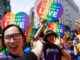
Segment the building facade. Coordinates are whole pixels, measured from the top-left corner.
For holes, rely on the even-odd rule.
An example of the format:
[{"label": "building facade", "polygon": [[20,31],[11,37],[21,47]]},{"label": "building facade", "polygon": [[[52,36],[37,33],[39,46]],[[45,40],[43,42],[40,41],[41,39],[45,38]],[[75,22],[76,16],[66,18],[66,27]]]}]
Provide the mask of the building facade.
[{"label": "building facade", "polygon": [[61,23],[68,25],[71,29],[72,30],[76,29],[77,27],[75,24],[75,20],[79,19],[80,17],[78,16],[80,16],[79,12],[79,8],[78,7],[74,2],[73,0],[62,0],[61,3],[63,6],[64,12],[60,20],[61,20]]},{"label": "building facade", "polygon": [[0,0],[0,20],[1,22],[2,18],[6,13],[11,11],[10,2],[10,0]]}]

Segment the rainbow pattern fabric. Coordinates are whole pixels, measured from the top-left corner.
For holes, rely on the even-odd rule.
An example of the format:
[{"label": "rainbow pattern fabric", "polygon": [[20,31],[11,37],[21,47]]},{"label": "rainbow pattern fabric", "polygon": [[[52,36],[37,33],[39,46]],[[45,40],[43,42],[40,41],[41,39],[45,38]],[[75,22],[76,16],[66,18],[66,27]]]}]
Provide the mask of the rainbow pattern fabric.
[{"label": "rainbow pattern fabric", "polygon": [[26,27],[27,29],[30,24],[30,20],[28,14],[24,12],[20,12],[16,14],[12,13],[8,13],[4,15],[2,19],[1,26],[3,28],[10,24],[18,24],[16,25],[20,26],[20,27],[24,33],[25,29],[26,31]]},{"label": "rainbow pattern fabric", "polygon": [[61,17],[63,13],[63,7],[60,3],[56,2],[52,2],[45,0],[47,1],[43,2],[41,1],[38,5],[36,9],[37,13],[40,19],[41,18],[45,18],[49,21],[47,21],[48,23],[56,20],[60,18],[58,17]]},{"label": "rainbow pattern fabric", "polygon": [[48,28],[52,28],[54,32],[55,32],[59,35],[58,36],[62,37],[64,35],[65,29],[64,25],[60,23],[56,23],[52,22],[48,24]]}]

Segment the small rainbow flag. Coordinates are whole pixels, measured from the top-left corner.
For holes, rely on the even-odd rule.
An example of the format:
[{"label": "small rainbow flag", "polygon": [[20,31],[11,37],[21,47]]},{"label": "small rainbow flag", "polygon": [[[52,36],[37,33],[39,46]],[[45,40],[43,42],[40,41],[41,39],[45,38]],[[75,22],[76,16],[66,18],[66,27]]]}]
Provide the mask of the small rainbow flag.
[{"label": "small rainbow flag", "polygon": [[64,35],[65,29],[64,25],[60,23],[56,23],[52,22],[48,24],[48,28],[52,28],[54,32],[55,32],[59,35],[58,36],[62,37]]}]

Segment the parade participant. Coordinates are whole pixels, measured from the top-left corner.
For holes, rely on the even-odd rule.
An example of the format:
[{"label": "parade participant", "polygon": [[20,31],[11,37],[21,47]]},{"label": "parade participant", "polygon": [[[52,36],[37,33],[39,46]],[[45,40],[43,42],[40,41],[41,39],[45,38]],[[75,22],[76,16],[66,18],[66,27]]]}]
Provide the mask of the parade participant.
[{"label": "parade participant", "polygon": [[66,43],[66,48],[69,53],[70,53],[71,59],[72,60],[76,60],[77,59],[78,51],[75,43],[73,39],[71,37],[67,40],[69,41]]},{"label": "parade participant", "polygon": [[[2,28],[0,26],[0,54],[5,54],[5,51],[3,47],[2,38]],[[8,49],[6,49],[7,53],[9,52]]]},{"label": "parade participant", "polygon": [[79,28],[80,26],[80,21],[78,20],[76,20],[75,23]]},{"label": "parade participant", "polygon": [[43,60],[61,60],[61,55],[65,56],[66,58],[66,59],[70,60],[70,55],[69,54],[63,47],[60,43],[60,39],[59,41],[58,36],[55,32],[54,33],[52,29],[48,28],[44,31],[44,35],[43,39],[46,43],[44,47],[44,55],[42,56],[44,56]]},{"label": "parade participant", "polygon": [[0,33],[0,50],[2,47],[2,33]]},{"label": "parade participant", "polygon": [[[70,27],[66,25],[63,26],[65,26],[65,30],[64,34],[61,39],[61,43],[64,47],[66,50],[67,46],[66,48],[66,43],[67,43],[70,36]],[[65,60],[66,59],[65,56],[61,55],[63,56],[61,56],[62,60]]]},{"label": "parade participant", "polygon": [[77,40],[78,43],[75,42],[77,41],[74,41],[76,44],[78,51],[77,60],[80,60],[80,34],[78,34],[77,36],[78,42]]},{"label": "parade participant", "polygon": [[[4,49],[8,48],[9,49],[9,53],[4,55],[0,54],[0,59],[3,58],[10,58],[8,59],[15,58],[21,58],[22,55],[23,57],[26,56],[25,58],[22,58],[22,60],[27,60],[25,59],[32,60],[37,60],[37,57],[38,59],[43,48],[43,44],[38,40],[37,42],[36,40],[37,46],[35,46],[35,48],[30,51],[32,52],[26,53],[25,53],[23,49],[24,49],[25,45],[25,38],[20,28],[19,27],[19,26],[12,24],[10,25],[8,25],[8,26],[4,28],[2,35],[2,41]],[[6,50],[5,51],[6,53]]]},{"label": "parade participant", "polygon": [[0,54],[1,54],[3,49],[2,44],[2,32],[0,35]]},{"label": "parade participant", "polygon": [[61,45],[62,43],[65,47],[66,41],[67,43],[69,36],[70,38],[70,27],[69,27],[65,25],[65,30],[64,34],[61,39]]},{"label": "parade participant", "polygon": [[2,29],[0,25],[0,50],[2,47]]}]

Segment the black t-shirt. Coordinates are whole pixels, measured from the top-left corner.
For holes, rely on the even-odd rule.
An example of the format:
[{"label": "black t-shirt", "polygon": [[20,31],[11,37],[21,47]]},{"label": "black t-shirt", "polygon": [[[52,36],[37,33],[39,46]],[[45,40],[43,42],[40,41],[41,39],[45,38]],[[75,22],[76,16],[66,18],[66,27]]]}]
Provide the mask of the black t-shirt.
[{"label": "black t-shirt", "polygon": [[10,58],[0,58],[0,60],[37,60],[37,56],[32,52],[30,52],[26,54],[25,55],[20,57],[21,56],[13,56],[15,55],[11,56],[14,57],[9,59]]}]

